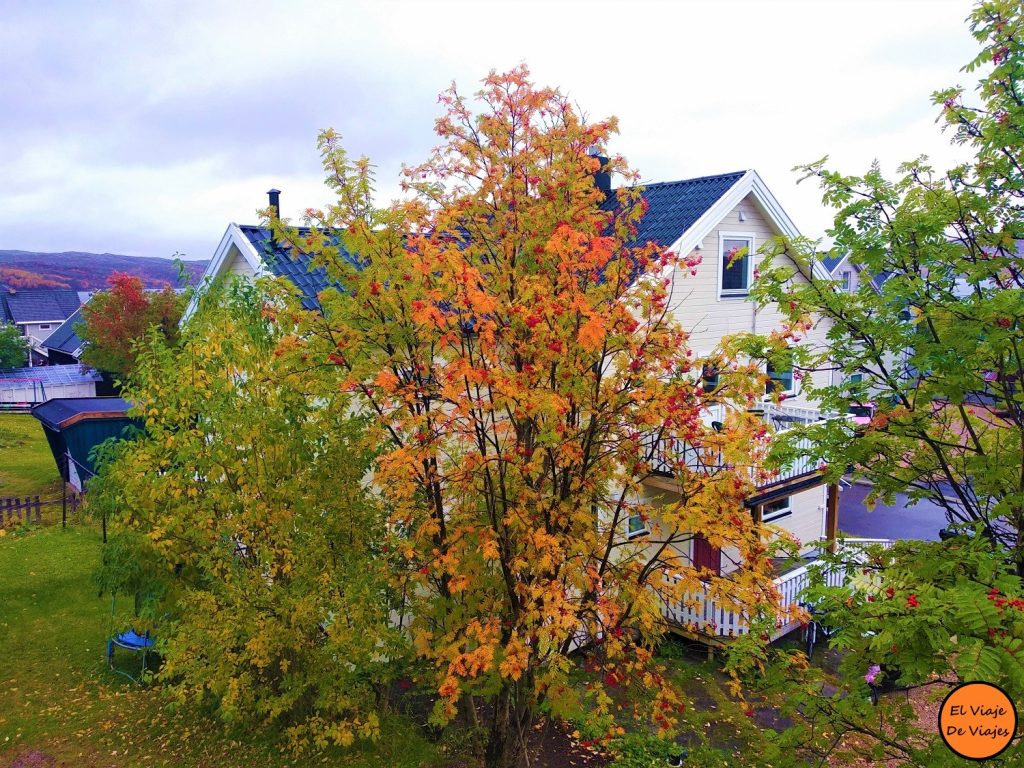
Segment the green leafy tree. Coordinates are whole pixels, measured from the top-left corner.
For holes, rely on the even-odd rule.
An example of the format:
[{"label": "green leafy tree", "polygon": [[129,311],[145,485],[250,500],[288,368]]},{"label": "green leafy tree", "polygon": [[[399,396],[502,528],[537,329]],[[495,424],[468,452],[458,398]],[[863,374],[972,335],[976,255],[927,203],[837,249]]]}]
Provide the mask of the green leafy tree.
[{"label": "green leafy tree", "polygon": [[[369,457],[362,443],[362,421],[351,414],[334,366],[313,364],[306,353],[301,310],[293,309],[288,296],[270,288],[236,285],[226,288],[211,286],[174,345],[155,326],[135,349],[137,367],[125,394],[145,428],[137,439],[116,443],[90,487],[89,506],[110,519],[116,532],[101,582],[110,590],[169,596],[163,604],[146,609],[150,618],[170,615],[156,627],[164,662],[160,675],[177,699],[208,703],[226,721],[286,729],[295,747],[346,743],[378,733],[377,707],[393,674],[402,671],[403,641],[389,622],[389,596],[382,574],[383,517],[363,488]],[[143,570],[129,565],[140,562],[151,564]]]},{"label": "green leafy tree", "polygon": [[152,328],[156,328],[166,341],[173,344],[178,337],[178,326],[188,299],[186,294],[177,292],[169,286],[159,291],[147,291],[140,277],[115,272],[107,279],[111,287],[94,295],[82,309],[83,322],[75,328],[85,344],[81,360],[85,363],[101,371],[119,374],[130,374],[135,366],[138,345]]},{"label": "green leafy tree", "polygon": [[27,363],[27,347],[26,340],[16,325],[0,323],[0,369],[21,367]]},{"label": "green leafy tree", "polygon": [[[797,368],[835,370],[832,384],[815,389],[806,378],[811,395],[839,413],[859,405],[871,422],[856,431],[838,422],[811,428],[821,456],[837,476],[848,467],[873,483],[872,499],[906,491],[911,499],[927,498],[944,508],[951,523],[982,525],[985,536],[1010,550],[1019,575],[1024,575],[1024,545],[1019,535],[1024,522],[1024,252],[1024,11],[1018,2],[995,0],[980,3],[970,16],[970,27],[983,49],[964,70],[980,75],[979,106],[968,106],[963,88],[940,90],[933,97],[955,142],[974,150],[973,160],[941,173],[921,158],[902,165],[895,181],[885,178],[876,163],[864,176],[849,176],[827,169],[825,159],[800,168],[821,183],[825,203],[836,209],[831,254],[846,255],[862,273],[856,292],[843,291],[837,281],[800,278],[765,261],[755,294],[761,302],[777,302],[789,311],[789,326],[769,340],[773,355],[792,345]],[[830,318],[829,349],[810,349],[800,341],[812,316]],[[800,240],[776,242],[771,255],[783,250],[806,264],[818,244]]]},{"label": "green leafy tree", "polygon": [[[964,682],[985,681],[1000,685],[1014,702],[1024,701],[1024,591],[1008,552],[978,535],[962,535],[943,542],[899,542],[889,551],[876,546],[842,549],[827,557],[804,598],[816,604],[819,618],[837,631],[830,644],[841,652],[838,668],[833,673],[809,664],[802,650],[758,648],[745,637],[732,652],[734,664],[750,673],[748,683],[793,723],[773,744],[791,750],[805,764],[850,764],[865,760],[912,766],[964,766],[965,761],[950,751],[941,740],[933,717],[921,718],[904,691],[912,691],[913,701],[941,700],[952,688]],[[842,569],[852,576],[851,586],[829,587],[824,585],[823,573]],[[1019,740],[999,757],[1007,766],[1024,757],[1024,745]],[[872,704],[871,684],[878,690],[877,704]]]}]

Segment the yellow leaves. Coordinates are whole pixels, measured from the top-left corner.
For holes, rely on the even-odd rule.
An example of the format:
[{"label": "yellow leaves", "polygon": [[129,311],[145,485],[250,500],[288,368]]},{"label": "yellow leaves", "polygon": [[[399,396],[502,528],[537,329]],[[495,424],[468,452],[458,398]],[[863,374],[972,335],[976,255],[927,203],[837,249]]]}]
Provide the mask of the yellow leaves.
[{"label": "yellow leaves", "polygon": [[494,561],[500,559],[500,554],[498,546],[495,540],[488,538],[481,544],[480,549],[482,555],[485,560]]},{"label": "yellow leaves", "polygon": [[515,634],[505,648],[505,656],[499,666],[499,671],[502,676],[517,681],[528,667],[528,653],[527,649]]}]

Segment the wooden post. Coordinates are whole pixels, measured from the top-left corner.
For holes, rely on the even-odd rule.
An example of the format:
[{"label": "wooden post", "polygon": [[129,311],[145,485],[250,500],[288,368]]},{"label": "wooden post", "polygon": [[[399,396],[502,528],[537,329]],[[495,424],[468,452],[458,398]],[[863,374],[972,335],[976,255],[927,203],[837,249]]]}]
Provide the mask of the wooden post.
[{"label": "wooden post", "polygon": [[34,502],[36,517],[36,523],[41,525],[41,509],[40,498],[37,494],[34,498]]},{"label": "wooden post", "polygon": [[837,483],[833,483],[828,486],[827,494],[826,513],[825,534],[827,542],[827,547],[830,552],[834,551],[835,547],[835,541],[838,531],[838,513],[839,487]]},{"label": "wooden post", "polygon": [[763,519],[763,504],[756,504],[752,509],[752,517],[754,524],[760,524]]},{"label": "wooden post", "polygon": [[13,521],[14,514],[13,507],[13,499],[9,496],[6,500],[7,514],[7,522],[9,526]]},{"label": "wooden post", "polygon": [[14,502],[14,507],[16,515],[19,521],[23,521],[23,515],[21,501],[21,497],[15,497]]}]

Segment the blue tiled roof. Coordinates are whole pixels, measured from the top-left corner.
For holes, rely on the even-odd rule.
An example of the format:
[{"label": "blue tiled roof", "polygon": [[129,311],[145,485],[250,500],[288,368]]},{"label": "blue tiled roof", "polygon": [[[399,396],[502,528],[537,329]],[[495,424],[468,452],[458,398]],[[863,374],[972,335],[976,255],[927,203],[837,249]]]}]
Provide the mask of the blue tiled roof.
[{"label": "blue tiled roof", "polygon": [[[653,241],[665,246],[671,245],[744,176],[744,171],[669,182],[644,184],[642,193],[648,204],[647,214],[640,221],[635,242],[642,243]],[[259,254],[268,270],[277,276],[286,278],[301,290],[303,306],[307,309],[320,309],[318,294],[332,285],[322,267],[310,270],[310,257],[272,241],[270,229],[261,226],[243,225],[238,227]],[[339,246],[343,256],[358,268],[357,259]],[[299,234],[305,236],[310,230],[301,227]],[[611,197],[606,207],[611,208],[616,204]]]},{"label": "blue tiled roof", "polygon": [[830,275],[836,267],[842,262],[845,257],[845,254],[835,255],[824,255],[820,256],[820,261]]},{"label": "blue tiled roof", "polygon": [[77,350],[82,347],[83,342],[75,331],[75,325],[82,323],[81,308],[79,308],[44,340],[42,346],[48,349],[58,350],[69,355],[74,355]]},{"label": "blue tiled roof", "polygon": [[13,323],[32,323],[52,321],[62,321],[69,317],[82,303],[76,291],[67,290],[21,290],[0,295],[0,303],[6,304],[4,315]]},{"label": "blue tiled roof", "polygon": [[[644,198],[648,204],[648,210],[639,223],[636,243],[655,242],[665,247],[670,246],[742,178],[746,172],[740,171],[718,175],[642,185]],[[605,207],[612,208],[616,204],[613,197]]]},{"label": "blue tiled roof", "polygon": [[[320,305],[318,298],[320,292],[333,285],[324,270],[320,266],[310,271],[311,261],[309,254],[297,253],[291,248],[286,248],[279,242],[275,243],[268,228],[248,225],[244,225],[239,228],[261,257],[268,270],[277,276],[286,278],[301,290],[303,307],[310,310],[319,309]],[[355,260],[339,245],[343,254],[355,265]],[[310,232],[307,228],[300,228],[300,235],[305,236]]]}]

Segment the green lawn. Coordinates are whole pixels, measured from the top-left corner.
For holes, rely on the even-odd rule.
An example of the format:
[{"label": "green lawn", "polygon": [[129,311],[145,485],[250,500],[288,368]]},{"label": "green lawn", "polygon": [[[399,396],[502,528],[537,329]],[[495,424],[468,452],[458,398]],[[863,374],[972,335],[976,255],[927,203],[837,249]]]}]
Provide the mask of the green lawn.
[{"label": "green lawn", "polygon": [[50,498],[59,497],[61,490],[60,476],[44,435],[42,426],[38,420],[27,414],[0,413],[0,497],[13,496],[19,497],[37,495]]},{"label": "green lawn", "polygon": [[232,733],[189,709],[173,714],[167,711],[159,687],[141,688],[107,670],[103,651],[110,618],[109,598],[98,598],[93,576],[101,551],[100,533],[92,525],[76,524],[65,530],[58,527],[0,536],[0,765],[63,765],[109,767],[161,766],[247,768],[310,765],[405,768],[437,764],[437,752],[408,722],[397,718],[386,722],[386,734],[378,744],[335,754],[298,758],[284,752],[271,738],[254,732]]}]

